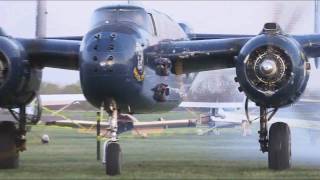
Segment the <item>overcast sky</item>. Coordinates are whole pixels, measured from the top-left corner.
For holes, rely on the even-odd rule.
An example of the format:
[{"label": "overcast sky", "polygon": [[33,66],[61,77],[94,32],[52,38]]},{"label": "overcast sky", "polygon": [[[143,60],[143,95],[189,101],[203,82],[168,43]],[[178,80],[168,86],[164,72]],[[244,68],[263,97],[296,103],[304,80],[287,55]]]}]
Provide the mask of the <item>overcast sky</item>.
[{"label": "overcast sky", "polygon": [[[167,14],[179,22],[186,22],[194,28],[195,32],[208,33],[226,33],[249,34],[256,34],[260,32],[265,22],[276,21],[282,25],[283,29],[286,29],[295,34],[313,33],[314,11],[314,1],[285,1],[281,2],[271,1],[141,1],[136,4],[141,4],[148,8],[156,9]],[[47,36],[83,35],[87,32],[91,14],[93,10],[101,6],[120,3],[126,3],[126,1],[48,1],[48,21]],[[35,25],[35,13],[36,1],[0,1],[0,24],[6,31],[9,34],[16,37],[34,37]],[[46,68],[44,72],[44,80],[61,84],[66,84],[75,82],[79,79],[78,72],[52,69]]]}]

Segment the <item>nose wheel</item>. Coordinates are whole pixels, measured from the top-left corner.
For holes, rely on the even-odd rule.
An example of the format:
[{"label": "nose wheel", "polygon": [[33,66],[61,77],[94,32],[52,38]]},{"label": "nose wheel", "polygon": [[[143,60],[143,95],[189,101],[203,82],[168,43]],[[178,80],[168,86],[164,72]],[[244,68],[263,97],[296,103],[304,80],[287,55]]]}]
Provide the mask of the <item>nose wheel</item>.
[{"label": "nose wheel", "polygon": [[122,154],[120,144],[116,142],[115,142],[110,141],[106,143],[105,148],[105,166],[106,174],[111,176],[118,175],[121,173]]},{"label": "nose wheel", "polygon": [[121,149],[120,145],[118,142],[117,132],[118,128],[118,110],[115,101],[112,100],[107,110],[109,114],[109,119],[110,129],[109,129],[111,137],[110,140],[105,143],[104,148],[104,153],[105,170],[106,174],[111,176],[118,175],[121,173],[122,152]]},{"label": "nose wheel", "polygon": [[268,115],[267,108],[260,107],[260,122],[259,141],[262,153],[268,152],[268,165],[269,169],[276,170],[283,170],[291,168],[291,139],[290,128],[286,123],[282,122],[277,122],[271,125],[269,132],[269,137],[268,132],[267,123],[273,116],[276,112],[276,109],[269,117]]},{"label": "nose wheel", "polygon": [[278,170],[282,170],[289,169],[291,166],[291,142],[290,131],[289,127],[286,123],[280,122],[279,122],[272,124],[272,125],[270,129],[269,141],[268,162],[269,169]]}]

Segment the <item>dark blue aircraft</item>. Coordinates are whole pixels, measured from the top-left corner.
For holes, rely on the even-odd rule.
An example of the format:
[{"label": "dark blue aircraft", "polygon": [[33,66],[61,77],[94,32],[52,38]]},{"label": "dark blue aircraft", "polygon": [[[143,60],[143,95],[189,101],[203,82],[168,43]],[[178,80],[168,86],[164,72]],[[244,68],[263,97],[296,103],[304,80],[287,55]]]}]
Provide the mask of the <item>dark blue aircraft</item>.
[{"label": "dark blue aircraft", "polygon": [[82,37],[61,37],[41,39],[28,39],[14,38],[0,31],[0,107],[9,109],[20,108],[17,124],[10,122],[1,122],[0,127],[0,168],[14,168],[18,166],[19,151],[24,151],[26,140],[26,118],[25,107],[37,94],[41,81],[42,69],[46,67],[79,70],[83,93],[89,102],[97,108],[103,107],[112,117],[111,129],[112,137],[105,147],[106,175],[116,175],[120,173],[121,148],[117,141],[117,116],[120,111],[124,113],[147,113],[171,110],[179,104],[184,98],[193,78],[192,74],[203,71],[230,68],[236,68],[236,80],[239,84],[239,90],[244,92],[248,98],[260,107],[260,122],[259,141],[262,152],[268,152],[269,168],[277,170],[290,168],[291,157],[290,130],[286,123],[274,123],[268,130],[267,123],[278,109],[296,102],[304,91],[308,81],[310,66],[309,58],[320,57],[320,35],[310,35],[292,36],[282,31],[277,23],[266,23],[260,33],[253,35],[194,34],[186,24],[178,24],[166,15],[156,11],[148,11],[141,7],[128,5],[100,7],[93,14],[91,29]]}]

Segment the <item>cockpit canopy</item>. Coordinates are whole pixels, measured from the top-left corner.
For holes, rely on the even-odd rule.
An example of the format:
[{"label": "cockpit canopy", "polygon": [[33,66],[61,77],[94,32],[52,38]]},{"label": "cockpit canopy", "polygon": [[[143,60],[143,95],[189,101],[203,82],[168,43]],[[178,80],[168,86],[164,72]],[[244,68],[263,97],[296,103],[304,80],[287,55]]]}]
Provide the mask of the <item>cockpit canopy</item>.
[{"label": "cockpit canopy", "polygon": [[92,22],[91,27],[94,28],[98,26],[100,26],[104,24],[112,24],[124,22],[127,23],[131,23],[136,25],[144,29],[149,32],[153,32],[152,26],[149,25],[152,24],[152,23],[147,13],[144,8],[138,6],[126,5],[120,5],[116,6],[109,6],[100,8],[96,10],[95,11],[92,18]]},{"label": "cockpit canopy", "polygon": [[192,27],[185,23],[179,23],[179,25],[183,30],[186,34],[190,34],[194,33],[193,29],[191,28]]}]

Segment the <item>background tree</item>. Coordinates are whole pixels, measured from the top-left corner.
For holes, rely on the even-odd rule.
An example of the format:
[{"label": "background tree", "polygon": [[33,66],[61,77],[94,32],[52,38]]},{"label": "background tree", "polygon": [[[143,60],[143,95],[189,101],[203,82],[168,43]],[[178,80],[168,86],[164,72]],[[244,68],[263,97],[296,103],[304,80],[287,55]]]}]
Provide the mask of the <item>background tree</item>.
[{"label": "background tree", "polygon": [[82,92],[79,80],[77,83],[73,84],[66,85],[64,86],[60,86],[56,84],[48,82],[43,82],[41,85],[40,90],[40,94],[81,94]]}]

